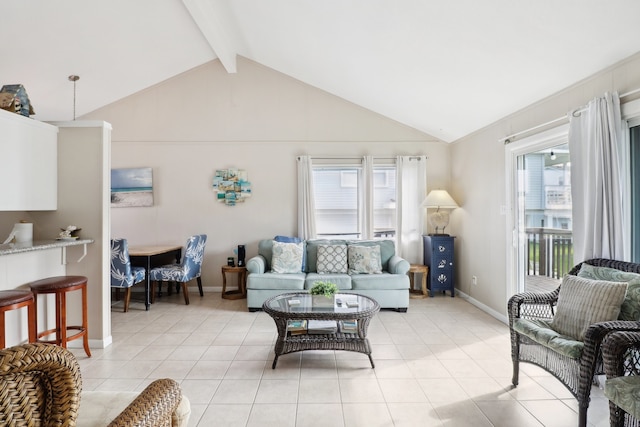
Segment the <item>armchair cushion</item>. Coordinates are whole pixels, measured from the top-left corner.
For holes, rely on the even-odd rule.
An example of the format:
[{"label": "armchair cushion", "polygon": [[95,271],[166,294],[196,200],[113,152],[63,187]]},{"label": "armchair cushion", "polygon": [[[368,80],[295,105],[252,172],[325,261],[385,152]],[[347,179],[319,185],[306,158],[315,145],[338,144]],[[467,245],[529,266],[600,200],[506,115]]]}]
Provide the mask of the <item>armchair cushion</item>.
[{"label": "armchair cushion", "polygon": [[540,344],[550,348],[563,355],[575,359],[580,359],[584,347],[584,343],[563,335],[553,330],[549,321],[538,319],[521,319],[514,320],[513,329],[519,333]]},{"label": "armchair cushion", "polygon": [[348,248],[348,254],[349,274],[381,274],[382,270],[380,246],[372,246],[349,245]]},{"label": "armchair cushion", "polygon": [[592,280],[570,275],[566,275],[563,280],[558,297],[557,310],[551,324],[553,329],[561,334],[583,342],[586,329],[592,324],[607,321],[616,320],[620,312],[620,307],[627,291],[627,282],[616,282]]},{"label": "armchair cushion", "polygon": [[317,254],[317,273],[321,274],[334,273],[341,273],[345,274],[348,272],[347,253],[347,245],[343,244],[341,245],[318,245]]},{"label": "armchair cushion", "polygon": [[604,395],[616,405],[623,410],[637,419],[640,419],[640,376],[633,375],[635,376],[625,376],[607,379],[605,383]]},{"label": "armchair cushion", "polygon": [[613,268],[600,266],[594,266],[583,262],[577,276],[597,280],[604,280],[618,282],[628,282],[627,294],[621,306],[620,314],[618,320],[640,321],[640,274],[618,270]]},{"label": "armchair cushion", "polygon": [[302,243],[286,243],[275,241],[273,241],[273,246],[272,271],[275,273],[299,273],[302,271],[303,245]]}]

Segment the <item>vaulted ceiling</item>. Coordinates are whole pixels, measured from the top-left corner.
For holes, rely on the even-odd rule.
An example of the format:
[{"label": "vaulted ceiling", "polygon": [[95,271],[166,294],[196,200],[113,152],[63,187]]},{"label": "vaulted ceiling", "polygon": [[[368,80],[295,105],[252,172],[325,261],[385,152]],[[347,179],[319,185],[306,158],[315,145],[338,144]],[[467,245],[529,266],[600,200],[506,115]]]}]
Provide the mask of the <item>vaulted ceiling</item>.
[{"label": "vaulted ceiling", "polygon": [[237,54],[450,143],[571,85],[635,53],[640,51],[640,1],[634,0],[282,0],[33,0],[25,1],[3,1],[0,7],[4,36],[0,51],[0,84],[23,83],[36,110],[35,120],[72,120],[74,91],[68,75],[80,75],[76,90],[76,116],[80,116],[217,58],[229,73],[243,72],[235,66]]}]

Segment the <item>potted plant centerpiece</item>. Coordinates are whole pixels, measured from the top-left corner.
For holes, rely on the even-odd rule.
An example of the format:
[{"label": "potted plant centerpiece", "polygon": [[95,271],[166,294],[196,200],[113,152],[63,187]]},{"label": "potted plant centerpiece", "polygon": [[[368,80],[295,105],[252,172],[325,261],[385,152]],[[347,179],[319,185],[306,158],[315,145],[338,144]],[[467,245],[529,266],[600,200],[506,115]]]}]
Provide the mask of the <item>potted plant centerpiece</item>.
[{"label": "potted plant centerpiece", "polygon": [[317,281],[310,289],[310,293],[312,296],[312,305],[318,307],[334,307],[334,298],[335,294],[338,290],[337,285],[333,283],[325,281]]}]

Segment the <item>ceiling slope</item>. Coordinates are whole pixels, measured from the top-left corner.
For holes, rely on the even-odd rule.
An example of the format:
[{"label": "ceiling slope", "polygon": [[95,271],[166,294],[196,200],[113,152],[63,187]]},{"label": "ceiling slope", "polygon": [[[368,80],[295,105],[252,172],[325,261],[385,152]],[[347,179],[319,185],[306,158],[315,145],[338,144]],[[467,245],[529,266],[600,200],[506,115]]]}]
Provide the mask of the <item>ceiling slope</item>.
[{"label": "ceiling slope", "polygon": [[112,0],[104,2],[34,0],[27,2],[3,2],[0,11],[5,18],[5,34],[11,34],[1,46],[0,84],[21,83],[27,88],[39,120],[71,120],[74,88],[66,76],[77,73],[77,112],[79,116],[219,57],[227,72],[236,72],[236,55],[240,55],[320,89],[450,143],[592,75],[640,51],[640,3],[636,0],[535,0],[392,0],[266,0]]}]

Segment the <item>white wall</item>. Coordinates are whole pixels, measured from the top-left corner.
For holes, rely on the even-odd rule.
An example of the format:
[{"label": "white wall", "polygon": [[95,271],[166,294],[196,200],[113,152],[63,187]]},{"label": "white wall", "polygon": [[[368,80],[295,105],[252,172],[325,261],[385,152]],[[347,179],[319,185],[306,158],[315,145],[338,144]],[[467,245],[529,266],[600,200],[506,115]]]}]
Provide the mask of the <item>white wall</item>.
[{"label": "white wall", "polygon": [[[428,184],[446,188],[449,184],[450,146],[431,137],[243,58],[238,59],[238,74],[228,74],[217,60],[195,69],[87,115],[82,119],[100,119],[112,124],[112,168],[153,167],[154,206],[145,208],[111,208],[111,236],[128,238],[131,244],[184,244],[190,234],[205,233],[209,235],[203,268],[203,286],[221,286],[220,268],[238,244],[246,244],[248,257],[256,254],[258,240],[280,234],[296,234],[296,156],[301,154],[358,156],[366,154],[383,157],[425,153],[428,157]],[[246,203],[230,207],[217,202],[211,184],[215,170],[231,167],[247,170],[253,195]]]},{"label": "white wall", "polygon": [[[551,121],[564,115],[571,110],[586,104],[595,97],[617,90],[620,94],[640,88],[640,55],[634,55],[626,60],[590,78],[456,142],[452,146],[451,193],[461,207],[452,213],[452,226],[459,237],[456,241],[456,255],[458,263],[456,286],[463,292],[498,313],[506,316],[506,305],[508,298],[506,279],[506,263],[507,243],[506,216],[500,214],[500,207],[505,204],[506,192],[504,157],[504,146],[500,139],[517,132]],[[471,286],[471,275],[478,276],[478,285]],[[628,96],[623,102],[634,99]]]}]

